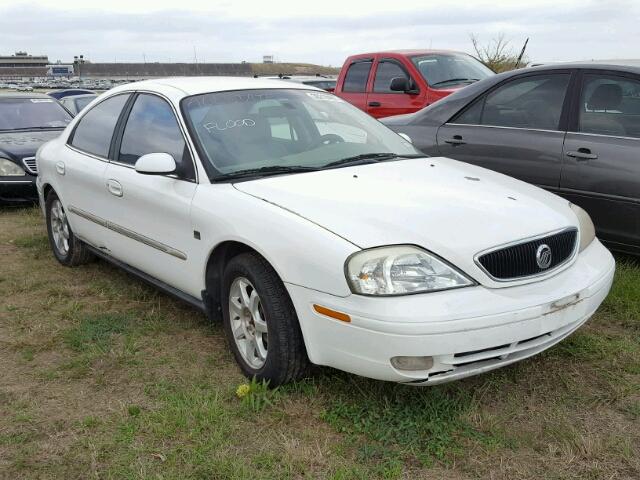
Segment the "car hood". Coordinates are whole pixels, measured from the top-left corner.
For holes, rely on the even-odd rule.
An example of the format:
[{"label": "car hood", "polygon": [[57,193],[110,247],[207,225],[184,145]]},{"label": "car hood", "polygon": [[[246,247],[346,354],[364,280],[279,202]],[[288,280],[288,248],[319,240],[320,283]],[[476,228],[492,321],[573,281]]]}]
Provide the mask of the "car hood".
[{"label": "car hood", "polygon": [[51,140],[59,136],[63,130],[58,130],[27,131],[13,132],[0,132],[0,156],[12,160],[17,161],[25,157],[34,156],[39,147],[46,142]]},{"label": "car hood", "polygon": [[361,248],[399,244],[418,245],[445,258],[478,280],[485,275],[474,263],[474,256],[480,251],[510,242],[577,225],[577,220],[567,201],[536,187],[492,171],[446,158],[420,158],[275,177],[236,183],[235,189],[281,207],[325,228]]}]

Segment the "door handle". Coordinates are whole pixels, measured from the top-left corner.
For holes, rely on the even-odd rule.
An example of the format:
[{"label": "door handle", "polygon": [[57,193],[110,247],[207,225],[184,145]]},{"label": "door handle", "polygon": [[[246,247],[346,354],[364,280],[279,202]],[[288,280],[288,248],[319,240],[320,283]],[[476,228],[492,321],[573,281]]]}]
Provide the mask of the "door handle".
[{"label": "door handle", "polygon": [[109,192],[113,195],[118,197],[122,197],[123,195],[123,190],[122,186],[118,181],[111,179],[110,178],[107,182],[107,188]]},{"label": "door handle", "polygon": [[591,152],[591,150],[587,148],[580,148],[576,151],[570,151],[566,152],[567,156],[574,158],[579,161],[583,161],[597,159],[598,155]]},{"label": "door handle", "polygon": [[372,101],[368,103],[368,106],[373,107],[381,107],[381,103],[376,101]]},{"label": "door handle", "polygon": [[58,161],[55,166],[56,170],[56,172],[60,175],[65,175],[65,166],[64,162],[60,161]]},{"label": "door handle", "polygon": [[445,140],[445,143],[452,145],[462,145],[466,144],[461,135],[455,135],[450,139]]}]

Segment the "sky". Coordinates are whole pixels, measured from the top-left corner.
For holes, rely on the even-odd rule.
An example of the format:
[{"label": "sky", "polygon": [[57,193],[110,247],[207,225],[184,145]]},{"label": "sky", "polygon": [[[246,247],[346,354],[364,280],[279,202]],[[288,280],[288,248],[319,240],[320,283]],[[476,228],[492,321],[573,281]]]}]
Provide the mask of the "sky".
[{"label": "sky", "polygon": [[439,48],[472,52],[470,35],[475,34],[484,45],[502,33],[514,50],[519,51],[525,39],[530,37],[527,55],[532,62],[640,58],[640,0],[513,0],[475,1],[415,0],[408,2],[369,0],[207,0],[30,0],[0,0],[0,55],[7,55],[23,49],[32,54],[47,54],[50,60],[67,62],[80,53],[94,62],[193,62],[260,62],[263,55],[273,55],[278,62],[303,62],[339,66],[349,54],[404,48]]}]

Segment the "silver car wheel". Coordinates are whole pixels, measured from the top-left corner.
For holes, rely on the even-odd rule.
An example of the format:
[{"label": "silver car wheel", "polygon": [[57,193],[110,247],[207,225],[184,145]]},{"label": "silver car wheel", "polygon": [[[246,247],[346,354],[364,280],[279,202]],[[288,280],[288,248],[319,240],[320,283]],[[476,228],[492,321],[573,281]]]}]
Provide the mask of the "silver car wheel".
[{"label": "silver car wheel", "polygon": [[249,366],[254,369],[259,369],[265,364],[268,351],[268,331],[264,313],[258,293],[250,281],[243,277],[238,277],[232,283],[229,293],[229,317],[234,340],[242,357]]},{"label": "silver car wheel", "polygon": [[65,256],[69,253],[69,227],[64,209],[60,201],[57,199],[52,202],[50,214],[51,227],[54,243],[57,250],[60,255]]}]

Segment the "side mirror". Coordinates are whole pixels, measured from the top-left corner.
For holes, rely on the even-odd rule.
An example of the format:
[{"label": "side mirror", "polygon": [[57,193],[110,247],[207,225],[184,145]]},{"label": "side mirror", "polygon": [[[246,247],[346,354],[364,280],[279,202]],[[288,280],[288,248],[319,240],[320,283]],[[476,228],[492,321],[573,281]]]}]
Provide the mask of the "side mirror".
[{"label": "side mirror", "polygon": [[139,157],[135,164],[135,169],[139,174],[156,175],[162,175],[174,173],[177,167],[176,163],[172,155],[165,153],[150,153]]},{"label": "side mirror", "polygon": [[391,79],[390,88],[391,91],[396,91],[414,95],[419,93],[419,90],[405,77],[395,77]]},{"label": "side mirror", "polygon": [[408,80],[404,77],[395,77],[391,79],[390,88],[390,90],[393,91],[405,92],[410,89],[409,88]]}]

